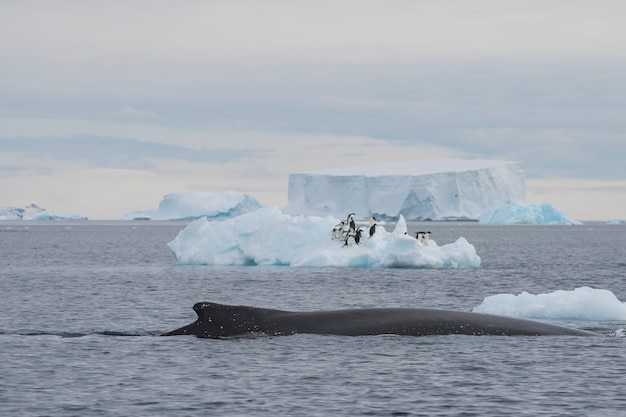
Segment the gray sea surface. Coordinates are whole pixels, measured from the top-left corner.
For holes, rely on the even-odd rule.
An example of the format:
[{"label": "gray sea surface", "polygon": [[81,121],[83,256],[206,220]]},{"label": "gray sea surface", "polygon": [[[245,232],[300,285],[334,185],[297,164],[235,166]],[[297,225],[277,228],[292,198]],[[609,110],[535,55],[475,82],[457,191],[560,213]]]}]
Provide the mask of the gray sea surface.
[{"label": "gray sea surface", "polygon": [[595,223],[573,226],[491,226],[468,222],[409,223],[409,232],[428,230],[440,246],[463,236],[475,247],[483,266],[472,269],[370,269],[263,267],[219,267],[178,265],[166,245],[187,225],[181,222],[87,222],[0,222],[0,416],[12,416],[516,416],[626,416],[626,337],[614,337],[623,333],[625,322],[576,322],[563,324],[599,332],[602,337],[544,336],[540,337],[472,336],[333,336],[315,335],[269,336],[215,340],[188,336],[162,337],[158,335],[195,321],[194,302],[205,301],[292,310],[308,310],[371,307],[425,307],[470,311],[491,294],[528,292],[536,294],[587,286],[612,291],[622,302],[626,301],[626,226]]}]

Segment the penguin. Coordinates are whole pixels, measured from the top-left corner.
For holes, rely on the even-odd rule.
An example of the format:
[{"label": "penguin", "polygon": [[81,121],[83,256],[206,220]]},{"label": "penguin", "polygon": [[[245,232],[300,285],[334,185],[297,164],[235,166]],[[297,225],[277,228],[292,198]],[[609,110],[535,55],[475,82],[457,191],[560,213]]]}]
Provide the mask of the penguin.
[{"label": "penguin", "polygon": [[[342,246],[351,246],[356,243],[356,232],[355,230],[351,228],[346,236],[344,245]],[[359,238],[360,240],[360,235]]]},{"label": "penguin", "polygon": [[419,242],[423,244],[424,240],[424,232],[420,231],[419,231],[417,232],[416,233],[416,238],[418,241]]},{"label": "penguin", "polygon": [[347,221],[348,226],[349,224],[349,229],[353,230],[354,232],[356,229],[356,225],[354,219],[355,213],[350,213],[348,216]]},{"label": "penguin", "polygon": [[424,246],[428,246],[428,242],[429,238],[431,232],[429,231],[425,232],[423,232],[423,239],[422,244],[423,242]]},{"label": "penguin", "polygon": [[345,224],[344,220],[343,222],[342,220],[339,224],[335,225],[331,232],[331,239],[333,240],[342,238],[343,236]]},{"label": "penguin", "polygon": [[370,229],[369,230],[369,238],[373,238],[371,237],[375,234],[376,228],[376,220],[374,216],[371,216],[369,220]]},{"label": "penguin", "polygon": [[354,239],[356,244],[360,244],[361,236],[364,229],[364,228],[361,227],[356,231]]}]

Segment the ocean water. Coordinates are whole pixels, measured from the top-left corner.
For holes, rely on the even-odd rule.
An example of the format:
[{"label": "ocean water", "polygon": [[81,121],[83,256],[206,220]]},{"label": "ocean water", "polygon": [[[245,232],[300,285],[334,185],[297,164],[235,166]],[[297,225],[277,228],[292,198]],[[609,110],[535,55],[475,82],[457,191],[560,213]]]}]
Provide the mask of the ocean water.
[{"label": "ocean water", "polygon": [[361,269],[265,267],[233,268],[177,265],[166,244],[187,224],[181,223],[117,222],[1,222],[0,227],[0,416],[498,416],[626,416],[626,337],[621,337],[626,322],[574,322],[565,324],[600,332],[597,338],[557,336],[528,337],[468,336],[463,335],[412,337],[390,335],[361,337],[306,335],[208,340],[189,336],[159,337],[163,333],[195,321],[192,305],[201,300],[281,309],[304,310],[368,307],[424,307],[471,311],[489,295],[527,291],[536,294],[587,286],[612,291],[622,303],[626,298],[626,226],[595,223],[578,226],[491,226],[472,223],[409,223],[409,232],[427,229],[440,246],[463,236],[477,249],[483,265],[475,269]]}]

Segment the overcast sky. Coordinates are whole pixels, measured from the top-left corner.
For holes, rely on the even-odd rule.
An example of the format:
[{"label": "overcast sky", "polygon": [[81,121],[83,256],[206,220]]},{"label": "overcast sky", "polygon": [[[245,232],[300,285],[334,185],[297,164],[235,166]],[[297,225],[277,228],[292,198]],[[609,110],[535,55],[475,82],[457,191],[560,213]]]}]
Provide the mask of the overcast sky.
[{"label": "overcast sky", "polygon": [[550,202],[570,216],[582,220],[626,219],[626,4],[623,0],[425,1],[208,1],[56,1],[0,0],[0,207],[38,204],[54,211],[78,213],[94,219],[115,219],[134,210],[156,208],[163,194],[186,190],[217,192],[232,189],[248,193],[266,204],[287,205],[288,173],[370,163],[437,158],[501,159],[525,162],[528,203]]}]

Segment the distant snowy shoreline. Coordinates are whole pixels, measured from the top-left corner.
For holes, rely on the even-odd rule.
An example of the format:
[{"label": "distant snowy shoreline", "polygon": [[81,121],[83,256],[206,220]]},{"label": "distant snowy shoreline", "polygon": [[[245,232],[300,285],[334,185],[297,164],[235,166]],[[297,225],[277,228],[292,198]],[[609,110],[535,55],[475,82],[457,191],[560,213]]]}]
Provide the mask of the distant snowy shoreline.
[{"label": "distant snowy shoreline", "polygon": [[31,221],[54,220],[79,220],[83,221],[89,219],[85,216],[82,216],[78,214],[66,214],[49,211],[35,204],[31,204],[23,208],[17,207],[12,207],[0,208],[0,221]]}]

